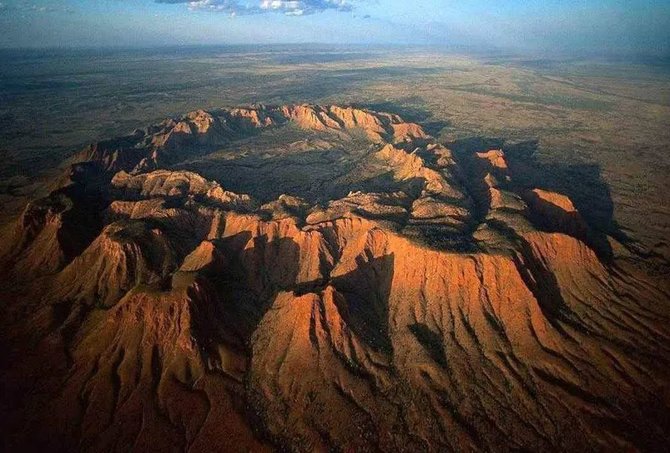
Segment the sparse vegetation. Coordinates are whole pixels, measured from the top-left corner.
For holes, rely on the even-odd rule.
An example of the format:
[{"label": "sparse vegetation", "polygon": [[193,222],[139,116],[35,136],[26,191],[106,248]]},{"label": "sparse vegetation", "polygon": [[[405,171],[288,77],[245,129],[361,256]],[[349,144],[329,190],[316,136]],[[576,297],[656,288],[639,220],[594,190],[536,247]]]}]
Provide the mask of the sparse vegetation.
[{"label": "sparse vegetation", "polygon": [[431,133],[448,142],[472,137],[499,138],[508,143],[538,139],[537,158],[547,164],[596,166],[603,181],[583,179],[577,174],[572,180],[585,194],[601,183],[608,185],[613,203],[611,217],[599,226],[607,231],[622,225],[643,248],[666,259],[670,258],[668,185],[670,138],[670,84],[665,67],[595,61],[557,61],[483,57],[475,58],[418,49],[346,49],[335,47],[319,47],[292,53],[283,47],[271,48],[208,48],[184,50],[121,51],[92,56],[85,51],[42,54],[11,55],[0,70],[0,178],[31,178],[1,194],[3,217],[16,213],[28,198],[39,196],[41,187],[31,184],[36,176],[53,168],[64,158],[90,141],[118,135],[188,110],[257,102],[281,104],[298,102],[351,103],[404,114],[405,119],[421,123]]}]

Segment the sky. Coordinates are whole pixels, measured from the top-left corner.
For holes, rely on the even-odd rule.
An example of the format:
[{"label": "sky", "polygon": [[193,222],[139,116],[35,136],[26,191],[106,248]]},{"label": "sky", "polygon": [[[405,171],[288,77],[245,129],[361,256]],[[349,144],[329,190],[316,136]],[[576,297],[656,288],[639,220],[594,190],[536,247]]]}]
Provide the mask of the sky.
[{"label": "sky", "polygon": [[422,45],[537,52],[580,52],[584,53],[670,55],[670,0],[314,0],[0,0],[0,48],[42,47],[144,47],[174,45],[225,44],[322,43],[372,45],[385,44]]}]

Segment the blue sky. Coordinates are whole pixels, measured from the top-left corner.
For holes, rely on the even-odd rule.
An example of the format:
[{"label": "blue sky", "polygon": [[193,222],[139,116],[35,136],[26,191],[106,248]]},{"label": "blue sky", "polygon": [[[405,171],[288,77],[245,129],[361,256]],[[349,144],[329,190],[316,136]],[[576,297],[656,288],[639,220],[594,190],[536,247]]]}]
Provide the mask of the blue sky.
[{"label": "blue sky", "polygon": [[181,0],[0,0],[0,47],[140,46],[210,44],[333,43],[447,45],[530,51],[576,51],[618,53],[668,54],[670,50],[670,1],[648,0],[414,0],[202,0],[192,2]]}]

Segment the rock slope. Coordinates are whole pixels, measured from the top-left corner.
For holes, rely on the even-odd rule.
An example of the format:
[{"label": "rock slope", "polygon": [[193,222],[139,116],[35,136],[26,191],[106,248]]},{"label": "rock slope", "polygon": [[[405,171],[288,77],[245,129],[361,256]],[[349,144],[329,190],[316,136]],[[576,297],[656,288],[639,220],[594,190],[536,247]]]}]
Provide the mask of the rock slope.
[{"label": "rock slope", "polygon": [[[662,450],[670,441],[668,370],[670,355],[669,295],[636,270],[613,259],[593,238],[593,232],[567,197],[541,188],[517,186],[501,149],[458,157],[415,125],[393,115],[346,107],[303,105],[276,107],[262,106],[193,112],[120,138],[93,144],[77,155],[52,194],[28,205],[17,223],[10,251],[1,261],[8,288],[3,293],[3,416],[5,448],[102,451],[377,450],[387,451],[592,450]],[[229,190],[226,178],[214,181],[180,167],[182,163],[283,127],[358,146],[353,165],[332,162],[342,174],[304,190],[342,195],[316,202],[291,192],[270,200]],[[263,181],[246,181],[262,193]]]}]

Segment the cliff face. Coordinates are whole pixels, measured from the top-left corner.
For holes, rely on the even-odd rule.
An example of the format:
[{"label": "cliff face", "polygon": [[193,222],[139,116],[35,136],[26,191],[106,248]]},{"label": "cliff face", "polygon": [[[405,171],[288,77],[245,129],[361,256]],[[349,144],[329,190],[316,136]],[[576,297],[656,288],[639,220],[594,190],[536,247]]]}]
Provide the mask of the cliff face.
[{"label": "cliff face", "polygon": [[[17,282],[4,308],[4,389],[9,397],[2,407],[9,431],[5,446],[97,450],[259,450],[285,447],[295,450],[343,450],[654,449],[668,443],[669,296],[639,273],[611,259],[593,242],[590,228],[567,197],[538,188],[517,187],[502,150],[488,150],[458,159],[419,127],[396,116],[351,108],[302,105],[194,112],[125,137],[96,144],[79,153],[63,185],[46,198],[29,204],[17,225],[13,248],[3,261],[8,277]],[[347,195],[315,203],[291,192],[271,201],[227,189],[226,179],[213,181],[179,166],[224,145],[287,126],[339,141],[363,131],[368,146],[355,154],[355,167],[341,157],[337,184],[352,188]],[[296,163],[289,152],[260,161],[258,172]]]}]

